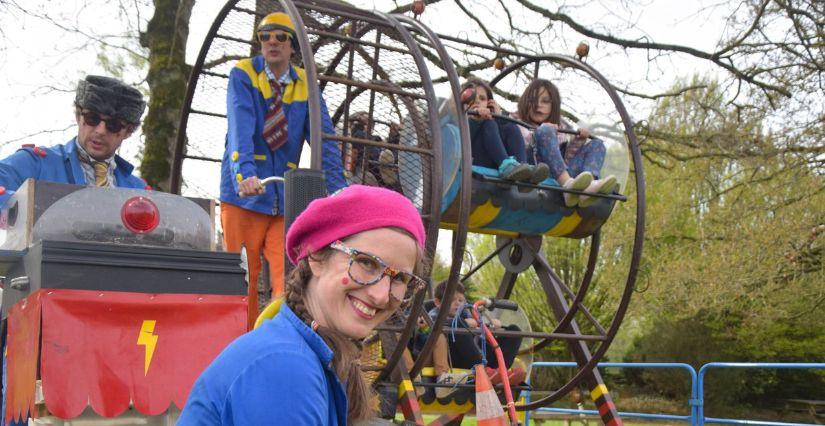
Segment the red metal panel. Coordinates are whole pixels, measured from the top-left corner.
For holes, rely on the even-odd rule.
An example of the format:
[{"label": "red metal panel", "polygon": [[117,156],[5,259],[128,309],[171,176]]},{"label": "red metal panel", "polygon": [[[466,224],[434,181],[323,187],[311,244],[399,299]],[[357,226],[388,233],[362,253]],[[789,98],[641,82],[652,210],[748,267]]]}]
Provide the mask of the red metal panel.
[{"label": "red metal panel", "polygon": [[228,343],[246,331],[246,299],[241,296],[170,294],[152,294],[74,290],[50,290],[42,296],[43,314],[41,377],[46,406],[51,413],[65,419],[76,417],[89,405],[101,416],[113,417],[126,410],[131,400],[139,412],[148,415],[162,414],[172,402],[182,408],[193,383],[202,371]]},{"label": "red metal panel", "polygon": [[9,311],[7,325],[8,329],[6,353],[7,378],[6,407],[4,415],[5,423],[9,423],[12,419],[21,420],[30,413],[35,413],[34,408],[35,386],[37,375],[37,364],[39,353],[39,336],[41,317],[41,299],[42,291],[38,291],[14,305]]}]

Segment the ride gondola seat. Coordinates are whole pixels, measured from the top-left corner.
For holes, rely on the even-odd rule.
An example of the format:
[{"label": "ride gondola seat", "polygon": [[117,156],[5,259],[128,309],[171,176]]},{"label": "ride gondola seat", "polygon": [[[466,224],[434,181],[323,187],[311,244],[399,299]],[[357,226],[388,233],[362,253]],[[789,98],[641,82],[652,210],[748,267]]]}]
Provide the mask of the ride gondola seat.
[{"label": "ride gondola seat", "polygon": [[[586,208],[569,208],[565,206],[562,192],[551,189],[560,186],[556,180],[548,178],[539,185],[549,189],[529,188],[501,181],[497,170],[473,165],[472,170],[472,185],[471,208],[467,229],[472,232],[514,237],[521,235],[541,235],[574,238],[584,238],[593,234],[608,219],[615,203],[612,199],[601,198]],[[454,124],[446,124],[442,119],[442,164],[444,172],[441,227],[455,230],[458,222],[459,192],[461,184],[460,161],[460,140]]]}]

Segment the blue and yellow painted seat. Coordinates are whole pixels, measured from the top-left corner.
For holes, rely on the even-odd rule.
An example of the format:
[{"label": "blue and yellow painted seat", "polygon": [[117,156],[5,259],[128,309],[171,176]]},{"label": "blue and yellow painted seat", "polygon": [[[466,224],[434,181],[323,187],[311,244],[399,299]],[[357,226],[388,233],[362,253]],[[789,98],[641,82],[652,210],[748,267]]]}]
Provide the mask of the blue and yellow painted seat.
[{"label": "blue and yellow painted seat", "polygon": [[[471,211],[469,215],[468,231],[512,237],[523,235],[541,235],[557,237],[584,238],[592,235],[606,222],[611,213],[615,203],[614,199],[601,198],[586,208],[569,208],[565,206],[562,192],[551,188],[560,186],[553,178],[547,178],[540,185],[551,189],[530,189],[506,183],[492,182],[484,178],[499,178],[498,170],[472,165],[472,182]],[[461,142],[457,118],[450,111],[449,103],[442,99],[439,108],[441,117],[442,155],[442,181],[441,228],[456,229],[458,221],[459,193],[461,182]],[[601,171],[602,176],[613,175],[617,177],[620,185],[624,190],[629,168],[628,153],[624,141],[606,136],[603,141],[607,149],[605,161]]]}]

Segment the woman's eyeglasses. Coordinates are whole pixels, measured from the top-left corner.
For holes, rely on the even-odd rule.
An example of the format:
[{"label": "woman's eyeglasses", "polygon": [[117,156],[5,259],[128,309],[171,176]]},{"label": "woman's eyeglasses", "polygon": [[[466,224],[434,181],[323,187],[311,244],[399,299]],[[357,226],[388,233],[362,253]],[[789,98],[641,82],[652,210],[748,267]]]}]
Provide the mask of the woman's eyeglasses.
[{"label": "woman's eyeglasses", "polygon": [[284,43],[291,39],[291,35],[285,32],[281,31],[260,31],[257,33],[259,41],[264,42],[268,42],[272,36],[275,40],[281,43]]},{"label": "woman's eyeglasses", "polygon": [[361,285],[373,285],[380,281],[385,275],[391,279],[390,293],[394,298],[403,301],[417,289],[421,287],[424,283],[423,279],[418,277],[413,274],[391,268],[378,257],[347,246],[340,241],[334,241],[329,247],[350,255],[348,273],[352,280]]},{"label": "woman's eyeglasses", "polygon": [[127,124],[120,120],[112,117],[103,119],[100,114],[90,111],[81,112],[84,123],[89,126],[94,127],[98,126],[101,121],[105,122],[105,127],[109,133],[117,133],[127,126]]}]

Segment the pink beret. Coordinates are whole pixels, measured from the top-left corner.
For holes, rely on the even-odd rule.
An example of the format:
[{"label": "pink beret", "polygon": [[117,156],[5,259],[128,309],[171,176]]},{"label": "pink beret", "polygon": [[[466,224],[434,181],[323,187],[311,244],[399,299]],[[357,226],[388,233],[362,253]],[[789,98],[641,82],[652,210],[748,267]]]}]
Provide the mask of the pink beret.
[{"label": "pink beret", "polygon": [[416,241],[419,247],[423,249],[426,237],[424,227],[419,212],[409,199],[397,192],[383,188],[358,185],[352,185],[330,196],[312,201],[306,209],[293,222],[286,235],[286,252],[291,262],[295,264],[309,254],[322,249],[333,242],[364,231],[387,227],[396,227],[407,231]]}]

